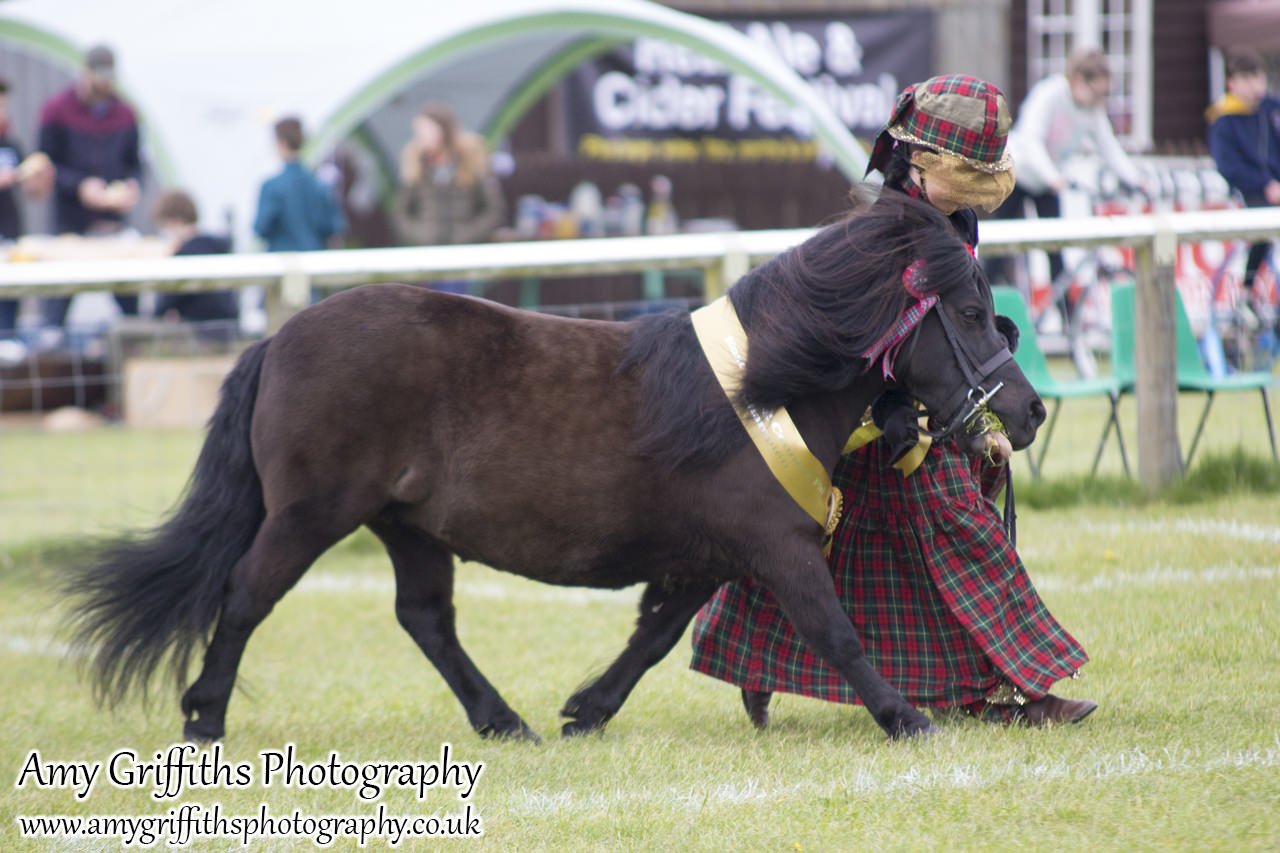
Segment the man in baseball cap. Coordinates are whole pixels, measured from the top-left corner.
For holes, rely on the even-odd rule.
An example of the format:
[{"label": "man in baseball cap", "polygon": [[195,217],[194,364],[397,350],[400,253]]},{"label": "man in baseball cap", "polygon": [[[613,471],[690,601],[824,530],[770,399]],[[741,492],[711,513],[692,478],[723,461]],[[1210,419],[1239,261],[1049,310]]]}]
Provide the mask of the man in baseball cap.
[{"label": "man in baseball cap", "polygon": [[114,76],[115,66],[115,59],[113,51],[107,45],[98,45],[89,49],[85,56],[85,66],[96,74],[107,76]]},{"label": "man in baseball cap", "polygon": [[[81,73],[71,85],[53,95],[43,104],[40,115],[39,146],[56,168],[53,197],[56,232],[98,236],[120,230],[139,198],[142,169],[139,148],[139,130],[135,110],[118,95],[115,88],[116,63],[113,51],[105,45],[95,45],[86,52]],[[42,301],[41,312],[46,325],[59,326],[64,322],[69,299],[54,297]],[[137,296],[117,294],[116,299],[126,313],[136,313]]]}]

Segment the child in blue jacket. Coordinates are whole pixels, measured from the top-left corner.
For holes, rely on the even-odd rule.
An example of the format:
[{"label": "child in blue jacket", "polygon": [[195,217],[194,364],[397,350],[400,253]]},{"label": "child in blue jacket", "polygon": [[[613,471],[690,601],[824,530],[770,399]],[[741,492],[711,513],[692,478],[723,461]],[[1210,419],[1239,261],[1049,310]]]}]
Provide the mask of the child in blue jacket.
[{"label": "child in blue jacket", "polygon": [[[1242,197],[1247,207],[1280,206],[1280,98],[1268,94],[1265,69],[1258,54],[1250,50],[1231,52],[1226,61],[1226,94],[1205,112],[1209,121],[1208,140],[1210,150],[1219,171]],[[1255,277],[1268,251],[1269,241],[1251,245],[1242,285],[1252,294]]]}]

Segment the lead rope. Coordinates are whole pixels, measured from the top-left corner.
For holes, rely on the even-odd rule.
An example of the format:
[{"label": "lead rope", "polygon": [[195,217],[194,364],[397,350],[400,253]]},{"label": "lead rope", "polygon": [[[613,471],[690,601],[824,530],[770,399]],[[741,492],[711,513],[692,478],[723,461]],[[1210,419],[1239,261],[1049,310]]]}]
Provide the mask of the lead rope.
[{"label": "lead rope", "polygon": [[1016,550],[1016,514],[1013,481],[1012,466],[1011,461],[1006,464],[1006,480],[1004,516],[1004,525],[1011,544]]}]

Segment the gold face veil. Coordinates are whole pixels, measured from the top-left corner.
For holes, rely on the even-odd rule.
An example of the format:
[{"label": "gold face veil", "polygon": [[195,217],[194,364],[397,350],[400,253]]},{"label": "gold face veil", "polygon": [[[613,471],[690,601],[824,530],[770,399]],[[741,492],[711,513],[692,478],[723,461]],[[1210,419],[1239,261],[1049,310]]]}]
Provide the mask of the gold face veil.
[{"label": "gold face veil", "polygon": [[1012,163],[1006,170],[990,173],[980,171],[961,159],[950,154],[918,149],[912,153],[911,161],[920,171],[925,191],[930,200],[954,203],[958,207],[974,207],[990,212],[996,210],[1012,192],[1015,184],[1015,173]]}]

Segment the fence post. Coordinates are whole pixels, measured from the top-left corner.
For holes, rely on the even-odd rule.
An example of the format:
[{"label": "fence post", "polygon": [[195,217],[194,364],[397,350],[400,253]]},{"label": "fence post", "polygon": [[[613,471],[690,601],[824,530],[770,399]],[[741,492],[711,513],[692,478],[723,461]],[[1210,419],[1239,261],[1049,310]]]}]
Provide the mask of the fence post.
[{"label": "fence post", "polygon": [[1183,473],[1177,425],[1176,336],[1176,286],[1174,272],[1177,250],[1176,238],[1166,219],[1160,215],[1156,220],[1153,240],[1135,246],[1137,277],[1135,292],[1135,373],[1139,459],[1139,479],[1146,489],[1157,489],[1178,479]]},{"label": "fence post", "polygon": [[709,303],[724,294],[730,286],[750,270],[750,259],[739,238],[732,234],[726,234],[724,241],[724,253],[718,262],[707,268],[704,275],[704,300]]},{"label": "fence post", "polygon": [[266,288],[264,294],[264,306],[267,316],[269,333],[274,334],[291,316],[307,306],[310,300],[310,278],[295,258],[290,257],[285,260],[285,271],[278,284]]}]

